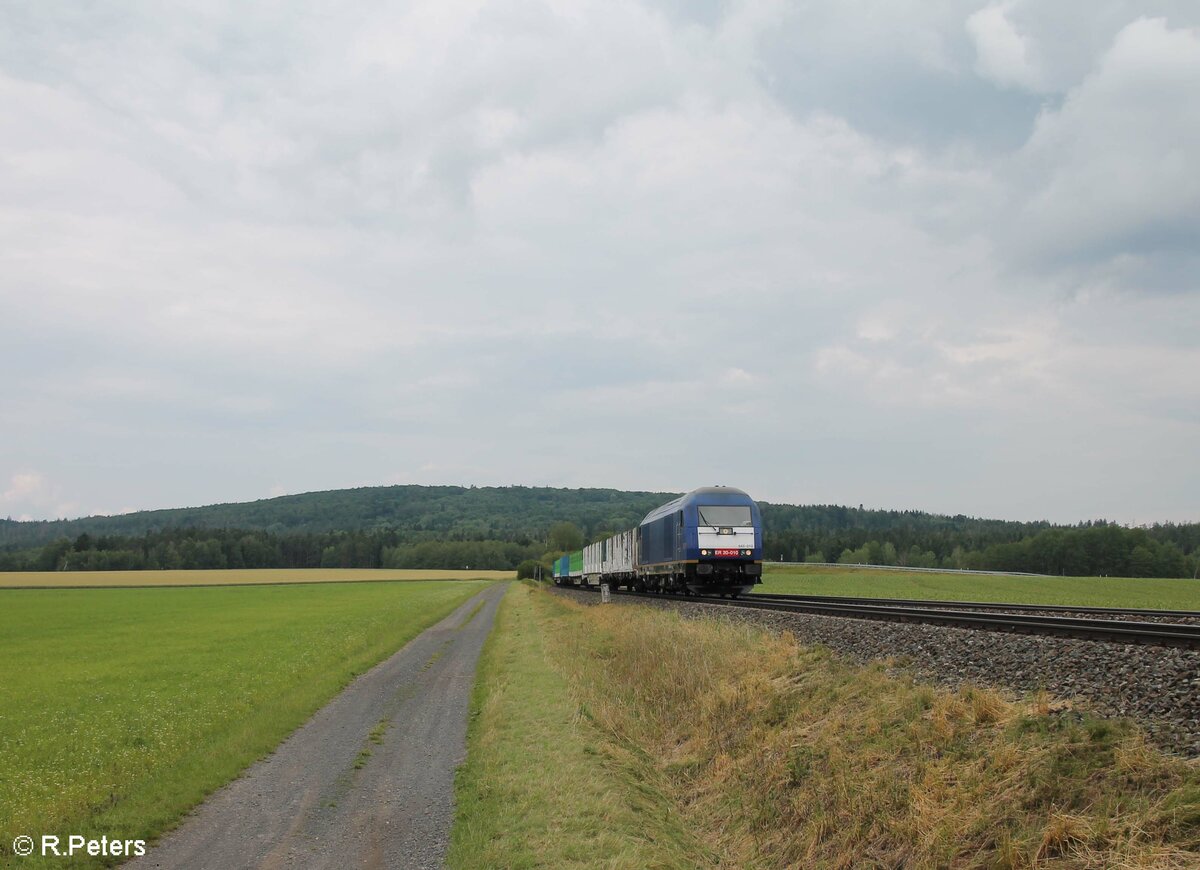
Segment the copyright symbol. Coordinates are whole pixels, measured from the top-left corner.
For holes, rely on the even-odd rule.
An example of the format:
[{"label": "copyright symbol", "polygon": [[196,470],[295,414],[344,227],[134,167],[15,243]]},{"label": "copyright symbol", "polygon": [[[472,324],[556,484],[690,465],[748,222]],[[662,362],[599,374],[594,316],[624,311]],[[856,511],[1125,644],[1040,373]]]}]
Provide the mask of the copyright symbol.
[{"label": "copyright symbol", "polygon": [[30,837],[26,835],[22,835],[15,838],[12,845],[14,853],[18,856],[24,857],[31,855],[35,847],[34,840]]}]

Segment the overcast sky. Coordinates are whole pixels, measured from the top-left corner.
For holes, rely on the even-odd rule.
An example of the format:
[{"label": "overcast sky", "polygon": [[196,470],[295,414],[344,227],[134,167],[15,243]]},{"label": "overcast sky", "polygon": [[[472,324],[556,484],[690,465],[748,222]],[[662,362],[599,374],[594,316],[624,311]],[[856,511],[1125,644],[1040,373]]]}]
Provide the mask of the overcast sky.
[{"label": "overcast sky", "polygon": [[285,493],[384,483],[518,484],[676,491],[723,482],[770,501],[834,503],[1023,519],[1200,520],[1200,3],[1074,0],[1055,2],[671,2],[155,3],[0,3],[0,516],[44,518],[255,499]]}]

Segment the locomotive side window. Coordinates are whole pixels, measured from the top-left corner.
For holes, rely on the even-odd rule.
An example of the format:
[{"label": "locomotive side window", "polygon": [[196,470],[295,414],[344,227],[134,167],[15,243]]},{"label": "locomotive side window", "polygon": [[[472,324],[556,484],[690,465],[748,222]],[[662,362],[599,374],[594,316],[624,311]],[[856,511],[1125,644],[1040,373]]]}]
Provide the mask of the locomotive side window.
[{"label": "locomotive side window", "polygon": [[753,525],[750,506],[698,506],[698,525],[713,526],[748,526]]}]

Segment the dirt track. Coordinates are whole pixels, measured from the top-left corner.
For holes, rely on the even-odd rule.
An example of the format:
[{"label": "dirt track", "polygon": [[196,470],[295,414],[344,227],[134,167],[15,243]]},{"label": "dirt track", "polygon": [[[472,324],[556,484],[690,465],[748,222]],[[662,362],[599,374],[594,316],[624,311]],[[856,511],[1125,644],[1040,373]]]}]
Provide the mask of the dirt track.
[{"label": "dirt track", "polygon": [[453,773],[464,758],[468,704],[477,660],[507,583],[483,591],[352,684],[284,742],[272,755],[252,766],[242,777],[215,793],[144,857],[127,863],[125,868],[376,867],[400,868],[441,867],[454,814]]}]

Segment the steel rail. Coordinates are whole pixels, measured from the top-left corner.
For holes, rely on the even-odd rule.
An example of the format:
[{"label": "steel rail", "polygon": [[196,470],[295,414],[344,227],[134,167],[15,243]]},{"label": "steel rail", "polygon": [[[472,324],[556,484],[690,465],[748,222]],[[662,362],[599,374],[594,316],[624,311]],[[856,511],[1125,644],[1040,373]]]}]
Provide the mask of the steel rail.
[{"label": "steel rail", "polygon": [[1050,616],[963,611],[916,607],[897,607],[809,601],[754,600],[762,596],[750,596],[734,599],[656,593],[620,592],[623,596],[737,607],[780,612],[802,613],[882,621],[909,622],[1026,634],[1045,635],[1131,644],[1200,648],[1200,626],[1171,623],[1152,623]]},{"label": "steel rail", "polygon": [[985,610],[1009,610],[1022,612],[1075,613],[1090,613],[1147,617],[1169,617],[1200,620],[1200,611],[1108,607],[988,602],[948,600],[876,598],[849,596],[801,595],[770,593],[749,593],[750,598],[780,601],[788,601],[869,604],[883,606],[912,606]]}]

